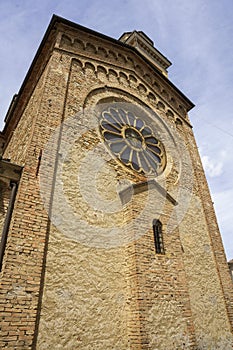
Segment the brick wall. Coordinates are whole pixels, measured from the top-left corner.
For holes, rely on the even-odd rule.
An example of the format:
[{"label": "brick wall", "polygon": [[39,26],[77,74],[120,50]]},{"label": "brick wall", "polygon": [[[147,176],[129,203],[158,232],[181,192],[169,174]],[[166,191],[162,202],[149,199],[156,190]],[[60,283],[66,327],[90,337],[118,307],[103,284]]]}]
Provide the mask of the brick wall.
[{"label": "brick wall", "polygon": [[[5,149],[4,156],[24,168],[19,185],[4,258],[1,279],[1,328],[0,343],[2,348],[16,349],[75,349],[175,349],[215,348],[232,349],[232,287],[208,189],[186,111],[189,103],[155,71],[138,56],[126,48],[75,29],[59,24],[54,49],[27,101],[22,102],[25,106],[20,120]],[[111,101],[124,101],[137,107],[156,130],[166,149],[167,163],[166,169],[158,181],[160,185],[148,188],[133,195],[130,201],[123,199],[124,189],[131,184],[137,185],[148,180],[143,176],[130,171],[111,155],[103,143],[98,126],[98,106]],[[152,220],[160,217],[163,227],[165,255],[156,255],[153,239]],[[148,107],[158,115],[153,114]]]}]

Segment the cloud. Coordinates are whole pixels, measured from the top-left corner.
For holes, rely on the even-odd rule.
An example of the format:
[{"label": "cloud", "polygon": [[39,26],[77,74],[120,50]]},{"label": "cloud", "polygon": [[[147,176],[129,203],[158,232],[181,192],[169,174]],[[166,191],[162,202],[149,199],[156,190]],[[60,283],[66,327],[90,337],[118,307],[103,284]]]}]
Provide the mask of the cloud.
[{"label": "cloud", "polygon": [[216,177],[221,175],[223,171],[223,162],[218,160],[211,160],[209,156],[202,156],[202,161],[204,169],[207,175],[211,177]]},{"label": "cloud", "polygon": [[220,231],[222,233],[222,237],[226,253],[228,260],[232,259],[233,257],[233,250],[232,227],[232,223],[233,201],[233,188],[231,187],[232,188],[227,188],[226,190],[212,193],[212,197],[214,202],[214,206],[217,214]]}]

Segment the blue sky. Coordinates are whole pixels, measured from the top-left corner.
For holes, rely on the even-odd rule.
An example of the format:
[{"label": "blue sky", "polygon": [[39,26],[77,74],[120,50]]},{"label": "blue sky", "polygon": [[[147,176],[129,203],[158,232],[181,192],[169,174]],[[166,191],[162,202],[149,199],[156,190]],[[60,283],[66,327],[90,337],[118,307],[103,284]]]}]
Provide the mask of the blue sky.
[{"label": "blue sky", "polygon": [[199,149],[205,169],[213,200],[228,260],[233,258],[233,175],[233,123],[231,105],[233,98],[233,0],[227,0],[120,0],[98,0],[94,1],[74,0],[58,1],[46,0],[34,1],[0,0],[0,45],[1,49],[0,62],[0,130],[3,126],[3,120],[12,97],[19,89],[53,13],[115,38],[119,38],[124,31],[142,30],[153,40],[155,45],[173,64],[169,70],[169,79],[195,103],[196,107],[190,112],[190,116]]}]

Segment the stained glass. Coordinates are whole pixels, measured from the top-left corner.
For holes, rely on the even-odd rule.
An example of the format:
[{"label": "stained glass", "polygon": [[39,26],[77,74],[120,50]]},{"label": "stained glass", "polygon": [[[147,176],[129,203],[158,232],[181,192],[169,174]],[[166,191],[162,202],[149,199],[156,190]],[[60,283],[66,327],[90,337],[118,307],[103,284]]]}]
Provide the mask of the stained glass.
[{"label": "stained glass", "polygon": [[128,167],[137,172],[145,174],[153,174],[157,175],[163,171],[165,164],[165,152],[163,144],[161,143],[153,133],[151,127],[147,126],[144,121],[137,117],[130,111],[114,108],[109,108],[109,109],[102,111],[100,119],[100,130],[104,140],[112,153]]}]

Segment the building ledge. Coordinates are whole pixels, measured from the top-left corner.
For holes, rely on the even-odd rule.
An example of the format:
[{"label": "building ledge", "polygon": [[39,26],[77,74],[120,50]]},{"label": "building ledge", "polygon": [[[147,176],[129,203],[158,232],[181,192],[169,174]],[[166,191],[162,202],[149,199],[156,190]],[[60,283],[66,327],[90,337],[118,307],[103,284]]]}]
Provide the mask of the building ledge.
[{"label": "building ledge", "polygon": [[4,159],[0,159],[0,180],[1,180],[5,182],[13,181],[14,182],[19,182],[22,170],[22,167],[18,165],[9,162],[11,161]]}]

